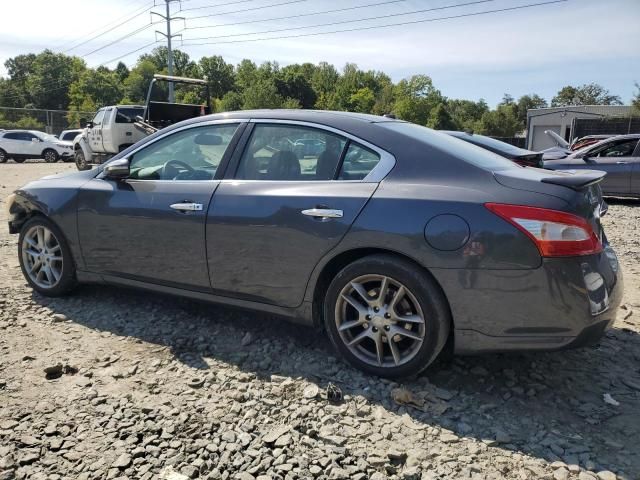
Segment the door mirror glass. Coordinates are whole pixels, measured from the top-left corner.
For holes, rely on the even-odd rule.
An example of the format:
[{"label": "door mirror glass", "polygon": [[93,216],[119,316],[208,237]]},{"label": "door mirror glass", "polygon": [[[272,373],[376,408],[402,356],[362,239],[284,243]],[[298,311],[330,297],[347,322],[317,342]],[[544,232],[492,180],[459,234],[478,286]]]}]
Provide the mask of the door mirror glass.
[{"label": "door mirror glass", "polygon": [[93,128],[93,124],[94,125],[92,121],[88,121],[87,123],[86,121],[85,128],[89,128],[89,129]]},{"label": "door mirror glass", "polygon": [[34,137],[30,140],[35,143],[39,142],[39,139]]},{"label": "door mirror glass", "polygon": [[106,178],[117,179],[123,179],[128,177],[130,172],[129,163],[129,159],[121,159],[115,160],[106,165],[104,170]]}]

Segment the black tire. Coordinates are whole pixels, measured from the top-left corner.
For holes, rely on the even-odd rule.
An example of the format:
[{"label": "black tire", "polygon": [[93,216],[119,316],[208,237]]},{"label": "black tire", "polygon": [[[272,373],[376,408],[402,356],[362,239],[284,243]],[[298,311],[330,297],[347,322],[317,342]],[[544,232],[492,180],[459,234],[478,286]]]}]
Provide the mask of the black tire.
[{"label": "black tire", "polygon": [[[440,287],[430,275],[408,260],[389,254],[377,254],[362,258],[344,267],[335,277],[326,292],[323,309],[324,326],[332,343],[338,352],[352,365],[370,374],[388,378],[396,378],[416,375],[432,363],[444,347],[452,324],[448,303]],[[336,321],[336,311],[340,293],[354,280],[368,275],[381,275],[398,282],[407,288],[419,304],[424,316],[424,337],[421,345],[415,349],[412,357],[404,363],[394,366],[377,366],[362,360],[351,351],[339,333]]]},{"label": "black tire", "polygon": [[4,163],[8,161],[8,159],[7,152],[2,149],[0,149],[0,163]]},{"label": "black tire", "polygon": [[24,163],[26,160],[26,158],[24,157],[12,157],[13,161],[17,163]]},{"label": "black tire", "polygon": [[42,158],[48,163],[56,163],[59,159],[59,155],[55,150],[51,149],[45,149],[42,154]]},{"label": "black tire", "polygon": [[78,170],[82,171],[89,170],[91,169],[91,165],[87,163],[83,152],[81,148],[79,148],[75,150],[74,157],[75,163]]},{"label": "black tire", "polygon": [[[51,221],[47,218],[41,215],[37,215],[29,220],[22,226],[19,237],[18,246],[19,263],[23,274],[28,283],[33,289],[43,295],[51,297],[56,297],[64,295],[70,292],[77,285],[76,276],[76,269],[70,249],[62,231]],[[55,285],[50,288],[44,288],[33,281],[27,272],[23,256],[23,249],[24,237],[32,228],[37,226],[43,226],[51,231],[59,244],[62,255],[62,265],[60,278]]]}]

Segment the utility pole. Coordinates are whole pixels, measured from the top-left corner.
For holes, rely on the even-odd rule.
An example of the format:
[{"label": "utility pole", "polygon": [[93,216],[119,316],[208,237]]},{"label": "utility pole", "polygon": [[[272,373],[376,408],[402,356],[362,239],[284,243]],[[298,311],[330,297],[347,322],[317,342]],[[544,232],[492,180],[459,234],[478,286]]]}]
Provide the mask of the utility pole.
[{"label": "utility pole", "polygon": [[[156,32],[167,39],[168,56],[167,61],[168,75],[173,76],[173,61],[172,38],[182,36],[179,34],[171,34],[171,20],[185,20],[185,17],[171,17],[170,3],[181,0],[164,0],[166,8],[166,16],[152,11],[152,15],[157,15],[166,21],[166,33],[156,30]],[[172,82],[168,82],[168,100],[171,104],[175,102],[174,86]]]}]

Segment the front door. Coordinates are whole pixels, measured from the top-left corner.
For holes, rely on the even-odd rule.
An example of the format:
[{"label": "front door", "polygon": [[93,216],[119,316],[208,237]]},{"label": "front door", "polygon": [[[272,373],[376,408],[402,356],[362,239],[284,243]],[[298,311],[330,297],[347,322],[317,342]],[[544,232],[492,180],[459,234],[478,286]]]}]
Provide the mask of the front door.
[{"label": "front door", "polygon": [[606,177],[602,180],[601,186],[605,194],[614,194],[628,195],[631,191],[631,181],[634,159],[633,153],[638,144],[638,140],[634,138],[631,139],[627,138],[608,142],[603,146],[596,147],[589,151],[585,158],[586,162],[584,168],[606,171],[607,173]]},{"label": "front door", "polygon": [[[216,191],[207,220],[207,252],[212,285],[217,294],[289,307],[300,305],[312,271],[322,257],[340,242],[378,185],[370,173],[380,162],[385,153],[346,136],[317,126],[271,122],[256,122],[242,154],[236,160]],[[302,148],[312,144],[315,148]]]},{"label": "front door", "polygon": [[90,147],[93,152],[103,152],[102,129],[102,125],[105,113],[105,109],[100,109],[97,113],[92,121],[92,125],[88,133]]},{"label": "front door", "polygon": [[239,132],[239,123],[226,123],[186,127],[156,140],[130,155],[130,177],[124,180],[112,180],[101,175],[84,185],[79,195],[78,224],[80,241],[85,267],[88,271],[181,288],[208,291],[210,287],[205,248],[205,219],[210,200],[219,183],[216,177],[217,167],[230,152]]}]

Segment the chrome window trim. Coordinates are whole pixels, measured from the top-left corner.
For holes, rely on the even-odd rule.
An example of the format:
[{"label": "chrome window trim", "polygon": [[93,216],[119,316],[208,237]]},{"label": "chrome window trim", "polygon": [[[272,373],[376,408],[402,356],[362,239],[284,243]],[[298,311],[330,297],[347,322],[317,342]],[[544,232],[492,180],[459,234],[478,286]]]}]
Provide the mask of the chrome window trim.
[{"label": "chrome window trim", "polygon": [[[384,179],[391,171],[396,163],[395,157],[390,153],[358,137],[333,127],[317,123],[306,121],[278,119],[258,118],[260,119],[251,118],[249,122],[255,124],[280,124],[309,127],[327,131],[342,136],[358,143],[372,150],[380,155],[380,161],[363,179],[351,181],[361,183],[378,183]],[[306,183],[313,182],[327,182],[327,180],[301,180]],[[336,179],[329,181],[342,182],[349,181]],[[262,182],[271,180],[252,180]],[[292,182],[289,180],[283,180],[283,182]]]}]

